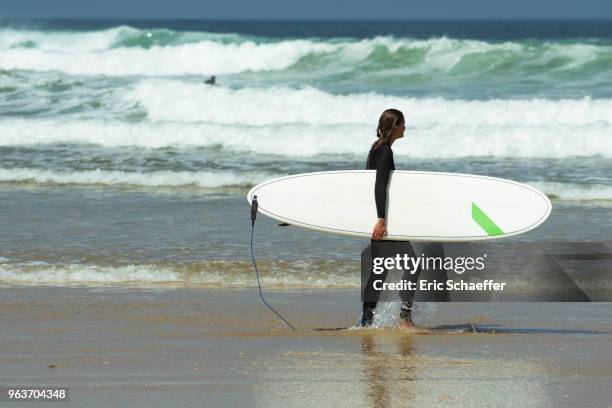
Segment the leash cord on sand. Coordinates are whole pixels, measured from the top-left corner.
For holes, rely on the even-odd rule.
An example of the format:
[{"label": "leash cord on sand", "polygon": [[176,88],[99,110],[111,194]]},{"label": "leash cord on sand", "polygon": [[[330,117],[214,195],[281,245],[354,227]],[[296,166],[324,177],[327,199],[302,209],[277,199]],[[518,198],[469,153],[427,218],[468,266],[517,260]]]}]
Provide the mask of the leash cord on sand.
[{"label": "leash cord on sand", "polygon": [[256,196],[254,196],[252,204],[251,218],[252,224],[250,246],[250,251],[253,264],[256,274],[259,292],[260,298],[264,305],[268,308],[277,316],[288,326],[294,331],[296,331],[295,327],[292,325],[278,312],[265,300],[260,282],[260,278],[258,270],[253,252],[253,246],[254,226],[256,215],[257,209],[257,205],[258,207]]}]

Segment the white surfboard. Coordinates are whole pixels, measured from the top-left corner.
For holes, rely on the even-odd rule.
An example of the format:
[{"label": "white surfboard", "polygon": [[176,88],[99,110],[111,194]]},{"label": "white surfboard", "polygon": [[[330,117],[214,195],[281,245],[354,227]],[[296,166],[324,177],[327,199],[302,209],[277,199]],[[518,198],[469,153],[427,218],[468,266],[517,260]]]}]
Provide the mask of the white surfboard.
[{"label": "white surfboard", "polygon": [[[532,230],[544,222],[550,214],[552,206],[547,196],[530,186],[509,180],[477,175],[399,170],[392,172],[388,187],[387,220],[388,240],[433,241],[475,241],[502,238],[517,235]],[[250,204],[256,195],[259,212],[274,219],[292,225],[323,232],[357,237],[370,238],[377,214],[374,196],[375,170],[350,170],[299,174],[266,181],[252,188],[246,196]]]}]

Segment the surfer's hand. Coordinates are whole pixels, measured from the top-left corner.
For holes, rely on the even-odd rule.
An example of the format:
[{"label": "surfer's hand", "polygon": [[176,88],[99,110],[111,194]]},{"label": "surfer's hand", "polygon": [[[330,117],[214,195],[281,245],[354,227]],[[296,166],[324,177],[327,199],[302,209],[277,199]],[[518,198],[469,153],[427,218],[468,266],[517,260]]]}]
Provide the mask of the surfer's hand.
[{"label": "surfer's hand", "polygon": [[382,239],[383,237],[387,235],[387,230],[385,222],[385,219],[381,218],[379,218],[377,222],[374,226],[372,237],[373,240],[378,241]]}]

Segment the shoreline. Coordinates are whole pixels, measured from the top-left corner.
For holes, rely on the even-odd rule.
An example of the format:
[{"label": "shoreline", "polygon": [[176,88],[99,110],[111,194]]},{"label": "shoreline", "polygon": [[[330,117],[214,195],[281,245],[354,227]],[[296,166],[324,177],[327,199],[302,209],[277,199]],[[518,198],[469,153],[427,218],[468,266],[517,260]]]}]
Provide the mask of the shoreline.
[{"label": "shoreline", "polygon": [[[357,289],[296,290],[266,290],[268,301],[299,329],[293,333],[262,306],[254,289],[138,289],[12,286],[0,288],[0,305],[4,312],[0,328],[3,346],[0,353],[0,383],[27,385],[52,384],[71,386],[70,406],[116,406],[128,402],[136,406],[166,406],[180,399],[182,405],[196,405],[206,400],[206,405],[299,406],[343,405],[362,406],[392,406],[413,403],[448,406],[574,406],[587,401],[592,405],[604,404],[612,398],[608,385],[612,377],[610,304],[440,304],[432,310],[417,310],[416,321],[423,326],[472,322],[499,330],[494,334],[413,335],[392,329],[334,330],[355,324],[360,308]],[[516,389],[525,391],[515,396]]]}]

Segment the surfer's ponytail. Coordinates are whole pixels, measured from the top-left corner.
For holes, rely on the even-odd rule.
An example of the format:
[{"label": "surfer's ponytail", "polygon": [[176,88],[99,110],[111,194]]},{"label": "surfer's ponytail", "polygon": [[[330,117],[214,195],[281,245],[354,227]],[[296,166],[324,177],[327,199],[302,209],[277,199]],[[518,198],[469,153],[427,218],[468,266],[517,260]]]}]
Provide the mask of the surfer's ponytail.
[{"label": "surfer's ponytail", "polygon": [[394,109],[387,109],[382,113],[380,117],[379,122],[377,129],[377,140],[373,143],[372,148],[377,148],[382,145],[389,144],[390,139],[393,133],[394,128],[404,123],[404,117],[401,111]]}]

